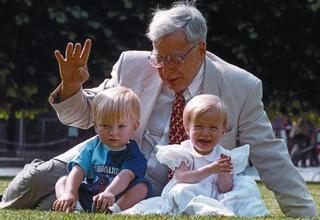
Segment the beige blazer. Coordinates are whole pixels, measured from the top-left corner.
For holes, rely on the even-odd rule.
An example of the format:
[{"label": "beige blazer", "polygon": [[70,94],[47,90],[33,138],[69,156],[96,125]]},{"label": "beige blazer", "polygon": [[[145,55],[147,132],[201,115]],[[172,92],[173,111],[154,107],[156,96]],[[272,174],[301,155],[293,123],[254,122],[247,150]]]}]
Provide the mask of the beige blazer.
[{"label": "beige blazer", "polygon": [[[220,144],[229,149],[238,145],[251,144],[250,160],[257,169],[262,180],[268,189],[272,190],[283,212],[291,216],[314,216],[316,212],[316,207],[311,196],[308,191],[304,180],[293,165],[288,154],[287,146],[281,139],[275,139],[271,124],[266,114],[262,101],[262,83],[258,78],[246,71],[224,61],[208,51],[204,65],[204,81],[202,87],[202,93],[214,94],[220,96],[229,108],[229,122],[231,126],[231,131],[225,134]],[[131,88],[139,97],[141,101],[141,111],[140,125],[134,138],[139,144],[143,140],[144,132],[162,86],[162,82],[154,68],[148,63],[147,58],[150,52],[136,51],[128,51],[122,53],[117,63],[113,67],[111,79],[107,79],[96,88],[90,90],[86,89],[81,90],[73,96],[61,103],[54,104],[54,99],[59,91],[60,86],[52,93],[49,99],[61,122],[68,125],[86,129],[92,125],[92,121],[89,104],[96,93],[107,88],[119,85]],[[58,156],[57,159],[67,162],[77,154],[84,144],[81,144]]]}]

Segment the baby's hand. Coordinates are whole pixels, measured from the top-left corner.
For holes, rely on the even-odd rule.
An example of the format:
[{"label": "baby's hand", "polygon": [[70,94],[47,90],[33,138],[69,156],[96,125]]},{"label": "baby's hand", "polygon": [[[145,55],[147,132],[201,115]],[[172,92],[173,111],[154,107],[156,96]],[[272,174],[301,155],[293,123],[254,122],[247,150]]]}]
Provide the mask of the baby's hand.
[{"label": "baby's hand", "polygon": [[223,158],[228,158],[231,162],[231,157],[222,153],[220,155],[220,159]]},{"label": "baby's hand", "polygon": [[221,159],[223,161],[223,165],[222,165],[224,169],[223,169],[222,173],[223,172],[231,174],[233,169],[233,165],[231,159],[231,157],[227,155],[223,154],[221,154],[220,157],[219,161]]},{"label": "baby's hand", "polygon": [[69,213],[69,212],[73,211],[76,204],[77,199],[75,195],[71,193],[65,193],[58,199],[53,203],[53,210],[57,211],[61,211]]},{"label": "baby's hand", "polygon": [[102,192],[93,197],[93,203],[95,208],[96,209],[92,211],[103,212],[109,212],[111,211],[107,208],[113,205],[115,201],[115,195],[107,191],[103,191],[105,192]]},{"label": "baby's hand", "polygon": [[226,173],[231,174],[232,172],[233,166],[231,161],[231,157],[228,156],[224,154],[221,154],[219,159],[218,160],[213,162],[212,165],[213,169],[215,173]]}]

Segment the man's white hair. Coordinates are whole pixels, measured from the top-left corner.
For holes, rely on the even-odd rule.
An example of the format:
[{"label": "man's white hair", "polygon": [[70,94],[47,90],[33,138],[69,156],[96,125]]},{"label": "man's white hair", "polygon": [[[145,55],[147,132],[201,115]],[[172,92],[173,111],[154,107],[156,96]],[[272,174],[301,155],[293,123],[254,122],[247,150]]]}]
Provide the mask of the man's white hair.
[{"label": "man's white hair", "polygon": [[206,42],[207,27],[205,18],[199,10],[194,5],[195,1],[190,2],[175,2],[170,9],[161,9],[157,8],[153,14],[153,18],[149,26],[148,31],[146,35],[152,42],[156,42],[168,34],[176,32],[182,29],[185,32],[188,43]]}]

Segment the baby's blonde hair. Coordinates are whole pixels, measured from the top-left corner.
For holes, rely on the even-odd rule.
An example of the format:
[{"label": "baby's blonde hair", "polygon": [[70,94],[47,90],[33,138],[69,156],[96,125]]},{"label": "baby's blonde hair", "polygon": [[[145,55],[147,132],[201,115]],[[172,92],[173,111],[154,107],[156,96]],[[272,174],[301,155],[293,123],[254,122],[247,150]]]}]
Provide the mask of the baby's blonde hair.
[{"label": "baby's blonde hair", "polygon": [[93,121],[94,123],[98,121],[105,123],[111,124],[116,123],[123,119],[129,119],[135,122],[139,121],[140,113],[140,103],[139,99],[135,93],[131,89],[124,87],[118,86],[99,92],[94,98],[91,105],[93,116]]},{"label": "baby's blonde hair", "polygon": [[215,111],[222,120],[225,131],[228,127],[228,111],[227,107],[223,101],[217,96],[209,94],[203,94],[194,97],[187,103],[184,109],[183,114],[183,120],[184,128],[187,130],[190,122],[194,122],[200,115],[210,110]]}]

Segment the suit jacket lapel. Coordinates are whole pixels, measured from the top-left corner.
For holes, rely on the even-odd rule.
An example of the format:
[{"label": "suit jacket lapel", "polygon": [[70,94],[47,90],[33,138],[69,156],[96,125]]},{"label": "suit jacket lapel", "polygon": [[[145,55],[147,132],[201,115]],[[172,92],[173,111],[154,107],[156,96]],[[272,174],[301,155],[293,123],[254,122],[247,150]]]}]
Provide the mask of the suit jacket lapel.
[{"label": "suit jacket lapel", "polygon": [[147,74],[148,76],[142,83],[142,91],[139,95],[139,97],[144,106],[141,106],[140,123],[139,127],[136,132],[134,138],[137,140],[141,140],[141,139],[146,128],[153,109],[156,103],[155,103],[162,87],[162,81],[159,76],[156,69],[151,68],[153,69],[149,70],[153,72],[151,74]]},{"label": "suit jacket lapel", "polygon": [[212,94],[216,95],[220,97],[221,95],[219,86],[218,82],[219,80],[217,68],[214,64],[214,61],[210,60],[206,55],[204,66],[204,75],[203,90],[203,94]]}]

